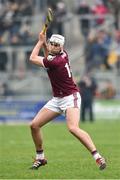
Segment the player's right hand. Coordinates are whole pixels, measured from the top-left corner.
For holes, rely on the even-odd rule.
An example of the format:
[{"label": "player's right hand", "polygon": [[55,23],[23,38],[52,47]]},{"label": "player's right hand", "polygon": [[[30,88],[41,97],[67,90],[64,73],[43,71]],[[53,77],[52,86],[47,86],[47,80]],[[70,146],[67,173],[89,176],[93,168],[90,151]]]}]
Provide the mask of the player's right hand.
[{"label": "player's right hand", "polygon": [[45,34],[41,31],[39,34],[39,40],[44,43],[46,42],[46,34]]}]

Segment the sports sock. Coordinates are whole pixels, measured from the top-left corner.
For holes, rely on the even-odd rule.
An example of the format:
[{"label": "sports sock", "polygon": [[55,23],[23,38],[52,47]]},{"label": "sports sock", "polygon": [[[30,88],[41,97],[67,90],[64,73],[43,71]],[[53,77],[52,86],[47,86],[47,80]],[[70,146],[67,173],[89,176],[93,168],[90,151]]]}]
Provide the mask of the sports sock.
[{"label": "sports sock", "polygon": [[36,151],[36,159],[44,159],[44,151],[42,150],[38,150],[40,151]]},{"label": "sports sock", "polygon": [[94,151],[90,153],[92,154],[92,155],[95,160],[99,159],[100,157],[101,159],[101,156],[97,150]]}]

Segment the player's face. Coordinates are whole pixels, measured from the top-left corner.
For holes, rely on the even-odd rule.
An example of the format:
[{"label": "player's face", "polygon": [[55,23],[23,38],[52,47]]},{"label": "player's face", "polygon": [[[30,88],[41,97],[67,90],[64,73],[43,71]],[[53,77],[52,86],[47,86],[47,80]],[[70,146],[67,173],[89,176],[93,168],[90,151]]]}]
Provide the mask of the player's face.
[{"label": "player's face", "polygon": [[62,49],[60,45],[60,44],[53,42],[49,42],[48,45],[49,52],[53,54],[58,54]]}]

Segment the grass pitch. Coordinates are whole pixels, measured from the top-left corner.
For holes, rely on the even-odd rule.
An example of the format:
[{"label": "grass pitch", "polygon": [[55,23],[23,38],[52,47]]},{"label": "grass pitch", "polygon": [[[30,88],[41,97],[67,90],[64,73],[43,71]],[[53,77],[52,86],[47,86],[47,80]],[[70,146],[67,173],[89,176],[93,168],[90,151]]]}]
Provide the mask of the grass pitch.
[{"label": "grass pitch", "polygon": [[108,164],[106,170],[102,171],[99,170],[90,154],[67,130],[65,123],[50,123],[43,128],[44,146],[46,156],[48,160],[48,164],[42,167],[37,170],[29,170],[33,160],[32,159],[35,155],[34,145],[33,144],[29,128],[29,126],[25,125],[0,125],[0,179],[119,179],[120,177],[120,120],[116,121],[97,121],[91,124],[89,122],[81,125],[82,128],[88,132],[89,132],[95,143],[98,149],[106,158]]}]

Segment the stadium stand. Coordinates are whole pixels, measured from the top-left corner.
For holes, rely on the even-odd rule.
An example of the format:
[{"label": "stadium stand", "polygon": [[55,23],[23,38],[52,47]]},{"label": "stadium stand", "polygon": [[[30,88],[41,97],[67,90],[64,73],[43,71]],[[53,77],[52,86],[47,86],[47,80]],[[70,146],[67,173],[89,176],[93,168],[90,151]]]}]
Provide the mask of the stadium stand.
[{"label": "stadium stand", "polygon": [[[15,96],[23,95],[24,96],[29,94],[36,95],[39,97],[45,96],[43,97],[49,98],[50,94],[51,94],[49,86],[46,75],[41,69],[28,63],[28,59],[32,48],[37,39],[37,35],[42,26],[44,14],[44,9],[46,9],[47,3],[40,1],[41,2],[31,0],[23,1],[14,1],[10,0],[8,1],[0,1],[0,7],[2,11],[0,11],[0,80],[1,84],[6,84]],[[112,57],[113,49],[117,46],[114,44],[118,43],[115,38],[114,16],[110,13],[104,15],[104,22],[98,26],[94,26],[94,23],[91,23],[90,29],[90,33],[95,35],[95,42],[93,45],[93,49],[95,50],[100,48],[105,50],[104,55],[105,57],[101,56],[99,67],[96,68],[94,63],[89,65],[92,67],[92,72],[101,84],[102,80],[108,79],[112,79],[113,84],[117,90],[117,93],[120,93],[120,90],[116,82],[119,77],[116,66],[116,60]],[[74,76],[76,81],[79,81],[81,76],[86,70],[85,57],[86,59],[86,53],[85,49],[86,45],[84,38],[80,30],[79,20],[83,18],[89,18],[90,21],[94,21],[100,16],[92,14],[88,16],[86,15],[79,15],[75,13],[74,8],[74,1],[71,1],[71,5],[68,1],[64,1],[67,5],[68,9],[66,14],[62,18],[64,26],[64,31],[66,38],[66,46],[71,60],[71,64],[73,71]],[[110,63],[111,69],[105,67],[104,60],[106,58]],[[90,0],[88,4],[92,7],[94,1]],[[34,85],[30,86],[33,81]],[[108,53],[107,56],[105,53]],[[95,57],[95,54],[92,55]],[[115,56],[116,54],[114,50]]]}]

